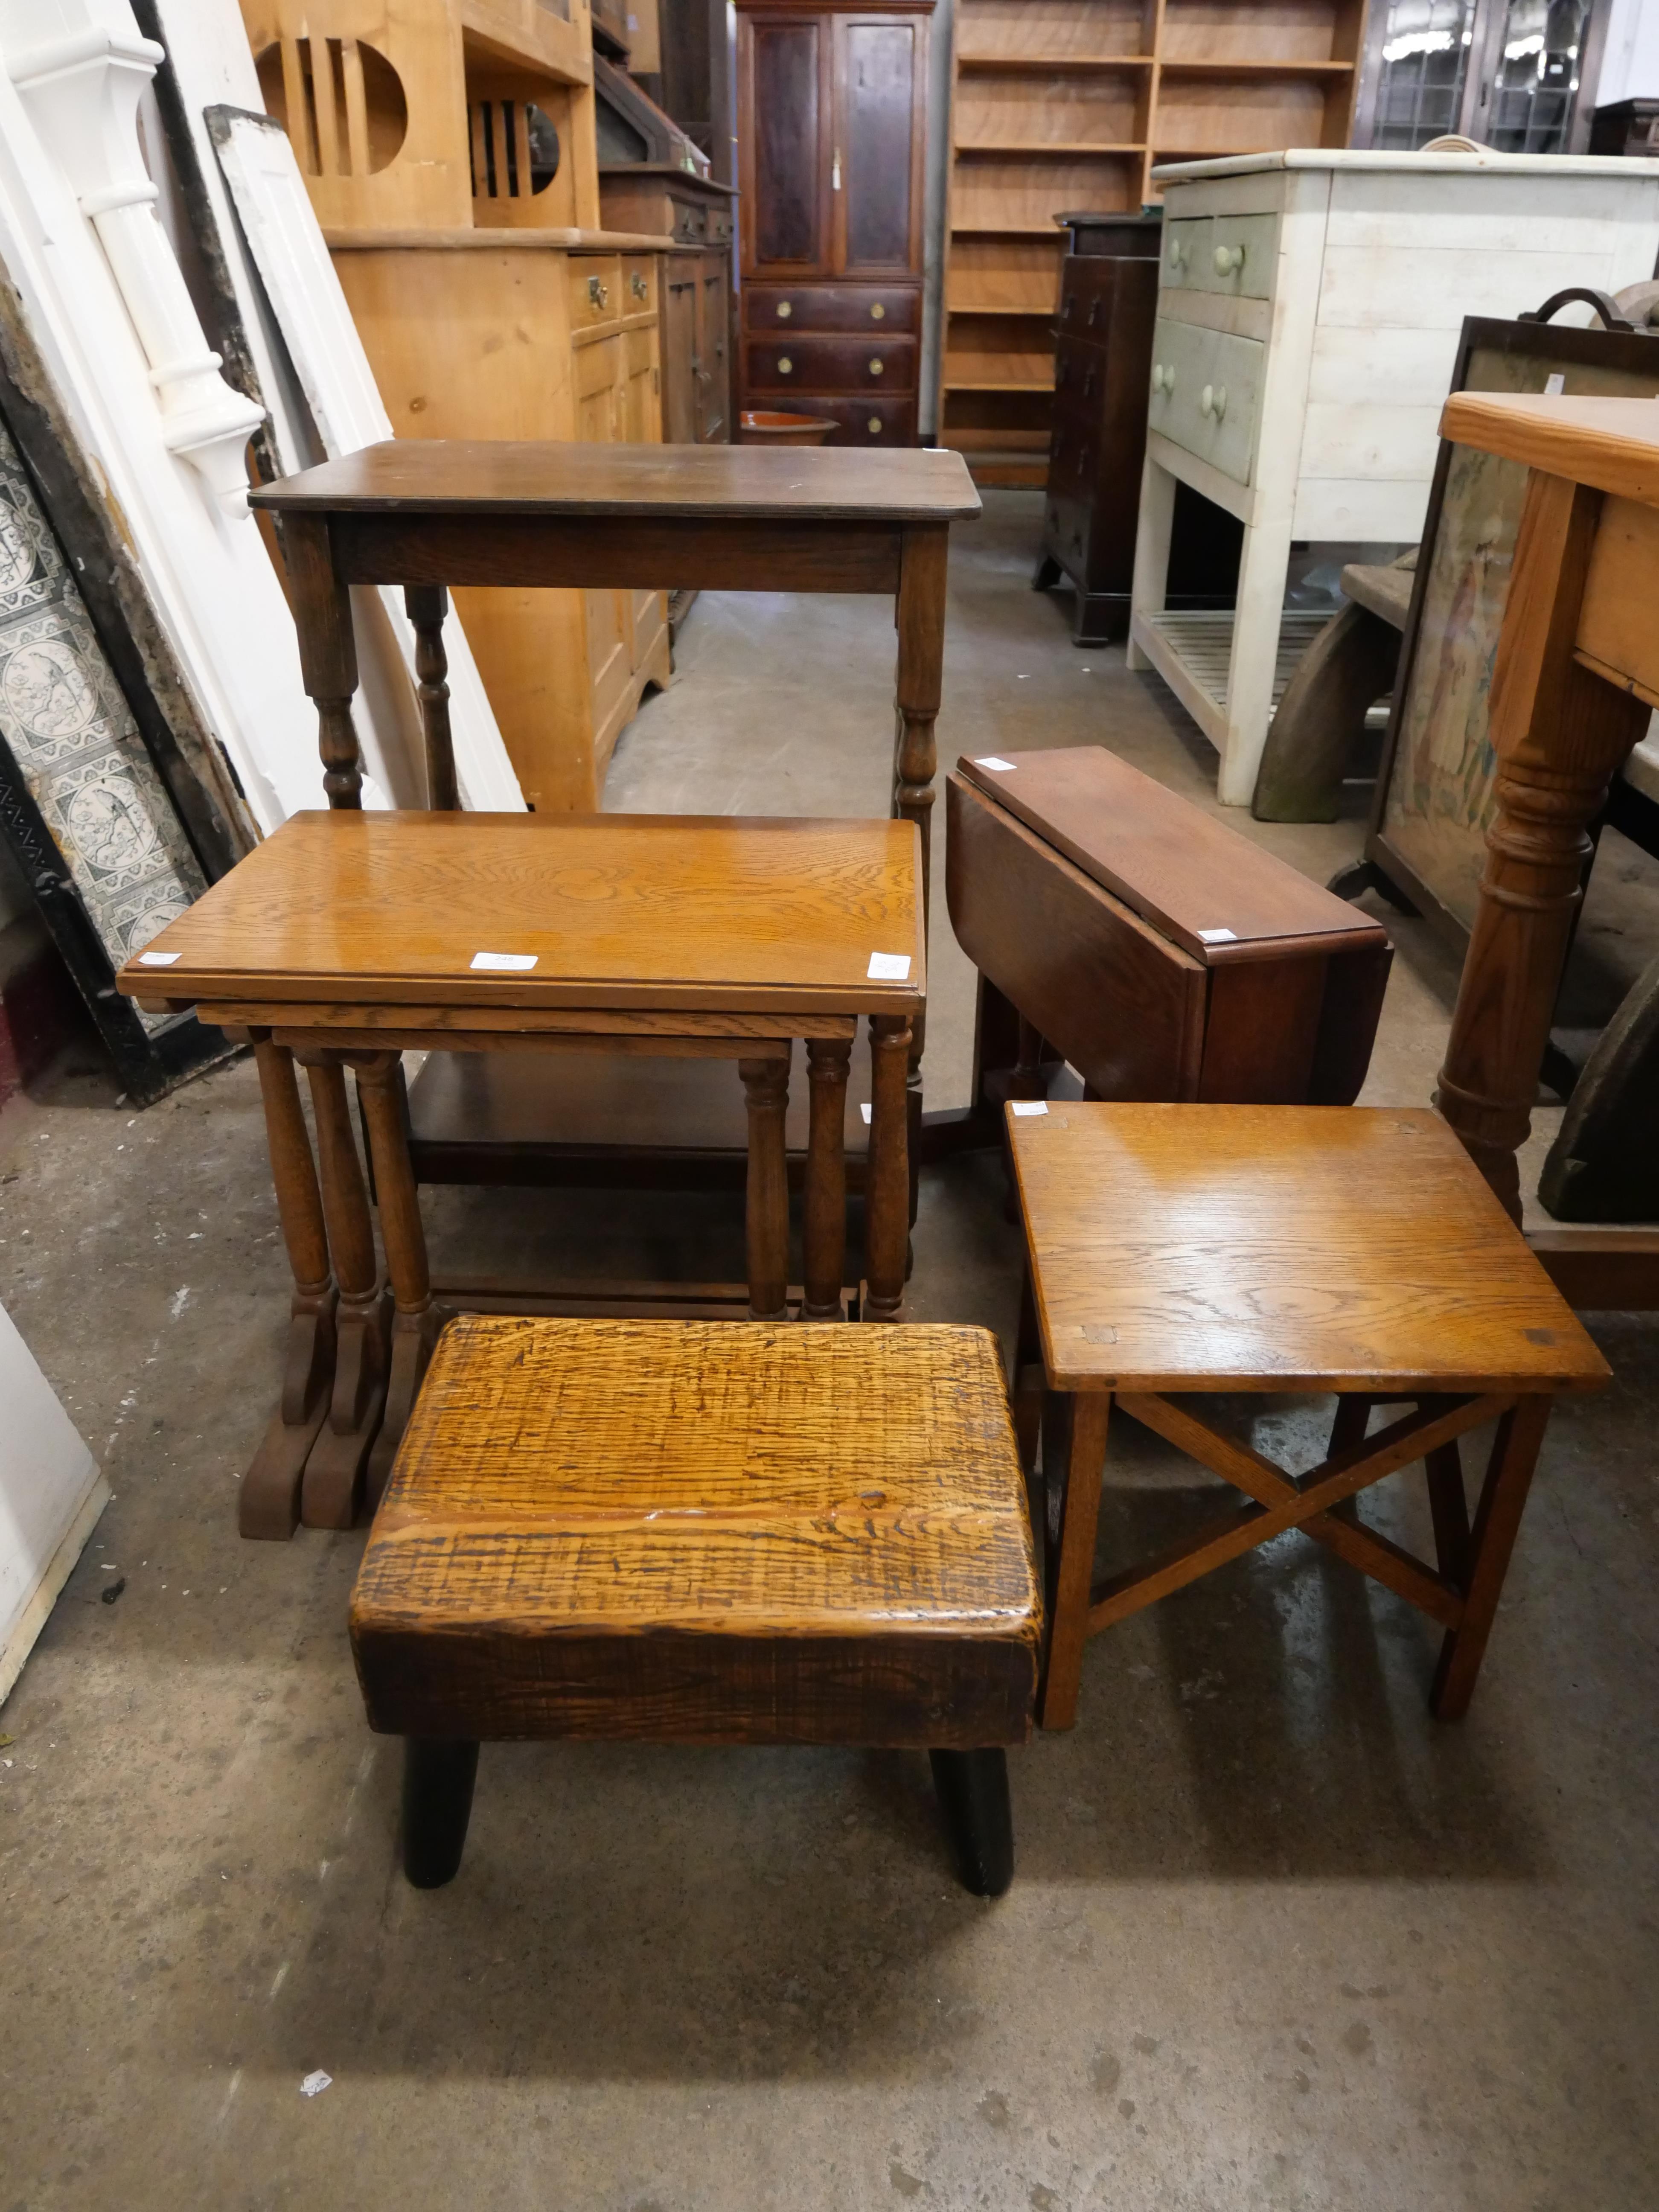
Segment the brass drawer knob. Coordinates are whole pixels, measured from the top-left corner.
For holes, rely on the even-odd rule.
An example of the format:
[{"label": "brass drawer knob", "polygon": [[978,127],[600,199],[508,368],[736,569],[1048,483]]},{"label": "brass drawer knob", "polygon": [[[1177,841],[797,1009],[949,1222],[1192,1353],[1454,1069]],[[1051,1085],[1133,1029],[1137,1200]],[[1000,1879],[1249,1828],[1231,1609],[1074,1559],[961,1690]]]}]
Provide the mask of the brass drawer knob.
[{"label": "brass drawer knob", "polygon": [[872,305],[870,311],[872,319],[877,321],[884,320],[885,308],[882,303],[878,302]]},{"label": "brass drawer knob", "polygon": [[792,303],[786,300],[778,303],[776,308],[776,317],[781,319],[787,319],[791,317],[793,311]]},{"label": "brass drawer knob", "polygon": [[790,358],[783,357],[779,360],[777,366],[779,374],[782,375],[787,375],[793,373],[793,363]]},{"label": "brass drawer knob", "polygon": [[880,434],[884,426],[882,420],[878,416],[872,416],[868,422],[867,428],[870,434],[876,435]]},{"label": "brass drawer knob", "polygon": [[869,371],[872,375],[878,377],[884,374],[884,363],[880,358],[872,358],[869,364]]}]

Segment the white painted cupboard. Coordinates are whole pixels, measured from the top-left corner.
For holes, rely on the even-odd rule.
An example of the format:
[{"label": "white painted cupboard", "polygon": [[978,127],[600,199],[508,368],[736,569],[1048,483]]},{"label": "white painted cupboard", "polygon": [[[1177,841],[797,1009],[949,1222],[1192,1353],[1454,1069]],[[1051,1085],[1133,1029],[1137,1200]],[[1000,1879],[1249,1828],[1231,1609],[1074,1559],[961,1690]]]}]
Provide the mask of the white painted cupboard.
[{"label": "white painted cupboard", "polygon": [[[1166,216],[1132,610],[1129,665],[1156,669],[1218,749],[1222,802],[1249,805],[1275,697],[1315,617],[1283,614],[1286,573],[1292,539],[1404,544],[1421,536],[1440,419],[1464,316],[1515,317],[1572,285],[1612,291],[1652,276],[1659,247],[1659,161],[1626,159],[1293,150],[1158,167]],[[1245,524],[1237,617],[1164,609],[1170,519],[1179,479]]]}]

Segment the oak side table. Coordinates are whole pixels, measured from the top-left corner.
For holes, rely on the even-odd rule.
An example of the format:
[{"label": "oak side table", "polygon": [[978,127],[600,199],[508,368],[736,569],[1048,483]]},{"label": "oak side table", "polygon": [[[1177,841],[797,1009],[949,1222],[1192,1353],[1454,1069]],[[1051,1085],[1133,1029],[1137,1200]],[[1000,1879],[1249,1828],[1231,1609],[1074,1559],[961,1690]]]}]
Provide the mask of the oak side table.
[{"label": "oak side table", "polygon": [[[1607,1366],[1453,1135],[1431,1110],[1337,1107],[1053,1103],[1011,1113],[1011,1139],[1030,1265],[1015,1375],[1018,1428],[1029,1461],[1041,1413],[1047,1513],[1048,1647],[1038,1716],[1047,1729],[1073,1724],[1086,1638],[1295,1527],[1425,1613],[1446,1632],[1430,1698],[1437,1718],[1461,1717],[1473,1693],[1553,1395],[1606,1382]],[[1115,1405],[1204,1464],[1247,1498],[1158,1557],[1094,1582],[1097,1534],[1109,1413]],[[1299,1480],[1213,1425],[1189,1393],[1336,1393],[1329,1455]],[[1431,1565],[1360,1522],[1347,1504],[1361,1489],[1419,1461],[1425,1465],[1437,1560]],[[1496,1437],[1471,1525],[1456,1439],[1495,1420]],[[1368,1435],[1369,1414],[1378,1401],[1410,1407]]]},{"label": "oak side table", "polygon": [[[361,805],[361,764],[350,709],[358,679],[348,587],[368,583],[403,585],[419,646],[429,806],[447,810],[459,804],[449,736],[441,634],[449,586],[688,588],[891,595],[898,637],[892,812],[921,831],[922,907],[927,915],[950,524],[977,517],[981,506],[962,457],[954,452],[448,441],[388,441],[260,489],[252,503],[280,518],[307,690],[316,702],[330,806]],[[554,1091],[544,1111],[512,1095],[463,1100],[442,1062],[428,1064],[412,1100],[417,1170],[429,1181],[549,1182],[596,1179],[617,1084],[598,1062],[568,1099]],[[681,1183],[721,1180],[741,1155],[742,1139],[687,1069],[663,1090],[661,1121],[696,1126],[706,1174],[682,1156]],[[913,1134],[920,1132],[923,1020],[917,1016],[911,1054]],[[618,1180],[627,1180],[647,1146],[617,1148]],[[541,1120],[559,1140],[502,1141]],[[627,1087],[638,1096],[639,1072],[626,1070]]]},{"label": "oak side table", "polygon": [[[243,1534],[287,1537],[295,1525],[350,1526],[367,1474],[370,1504],[379,1496],[445,1312],[431,1283],[402,1109],[399,1055],[410,1048],[481,1054],[594,1053],[735,1060],[747,1109],[747,1313],[755,1320],[787,1321],[788,1224],[784,1129],[793,1038],[805,1039],[811,1103],[805,1201],[803,1319],[841,1319],[845,1237],[844,1094],[855,1026],[867,1017],[874,1068],[863,1318],[897,1319],[902,1304],[908,1225],[906,1073],[912,1022],[925,998],[925,958],[916,890],[918,833],[910,823],[650,816],[573,817],[343,811],[295,815],[118,973],[120,990],[250,1036],[256,1047],[282,1224],[295,1285],[281,1403],[240,1490]],[[357,1072],[391,1287],[382,1283],[343,1077]],[[629,1297],[659,1311],[687,1310],[688,1285],[630,1285]],[[314,1169],[293,1067],[307,1066],[318,1133]],[[549,1293],[580,1310],[581,1291],[568,1285]]]}]

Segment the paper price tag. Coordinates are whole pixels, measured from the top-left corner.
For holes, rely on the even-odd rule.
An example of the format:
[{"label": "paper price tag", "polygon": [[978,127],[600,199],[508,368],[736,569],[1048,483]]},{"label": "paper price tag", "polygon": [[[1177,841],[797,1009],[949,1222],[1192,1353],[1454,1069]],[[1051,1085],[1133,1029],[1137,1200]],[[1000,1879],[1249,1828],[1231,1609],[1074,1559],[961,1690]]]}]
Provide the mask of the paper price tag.
[{"label": "paper price tag", "polygon": [[1200,940],[1206,944],[1217,944],[1236,940],[1236,934],[1231,928],[1222,928],[1200,930],[1196,933]]},{"label": "paper price tag", "polygon": [[860,1104],[860,1113],[863,1122],[868,1127],[872,1122],[872,1110],[871,1103],[865,1102]]},{"label": "paper price tag", "polygon": [[908,978],[911,964],[911,956],[873,951],[870,957],[867,972],[867,980],[905,981]]},{"label": "paper price tag", "polygon": [[975,759],[975,764],[998,773],[1012,772],[1015,764],[999,757],[985,757]]},{"label": "paper price tag", "polygon": [[1012,1112],[1017,1117],[1046,1116],[1049,1109],[1046,1101],[1011,1101]]},{"label": "paper price tag", "polygon": [[154,967],[166,967],[175,963],[179,957],[178,952],[166,952],[148,951],[139,955],[139,964]]},{"label": "paper price tag", "polygon": [[501,972],[525,972],[533,969],[537,964],[538,955],[480,951],[472,957],[470,965],[471,970]]}]

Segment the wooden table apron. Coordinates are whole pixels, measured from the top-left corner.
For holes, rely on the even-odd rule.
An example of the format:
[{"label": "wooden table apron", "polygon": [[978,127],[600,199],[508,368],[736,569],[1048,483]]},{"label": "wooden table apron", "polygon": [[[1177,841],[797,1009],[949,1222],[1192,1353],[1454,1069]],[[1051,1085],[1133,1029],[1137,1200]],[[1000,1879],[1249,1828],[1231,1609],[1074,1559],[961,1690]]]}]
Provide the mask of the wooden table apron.
[{"label": "wooden table apron", "polygon": [[[255,1047],[282,1229],[295,1283],[280,1403],[241,1486],[238,1519],[245,1536],[288,1538],[296,1524],[344,1528],[380,1498],[447,1310],[434,1298],[408,1141],[399,1070],[404,1049],[599,1051],[734,1059],[745,1092],[750,1137],[746,1203],[749,1319],[787,1320],[788,1197],[784,1128],[793,1035],[805,1036],[811,1107],[805,1213],[803,1321],[844,1319],[846,1169],[842,1130],[854,1016],[673,1014],[660,1032],[636,1015],[623,1027],[567,1028],[568,1012],[512,1029],[398,1027],[397,1011],[381,1006],[216,1004],[198,1008],[203,1018],[247,1034]],[[864,1315],[873,1322],[896,1318],[902,1302],[908,1241],[906,1077],[911,1023],[902,1015],[869,1017],[874,1070]],[[380,1279],[368,1189],[350,1120],[345,1070],[356,1071],[388,1273]],[[295,1062],[307,1069],[317,1129],[314,1158],[298,1097]]]}]

